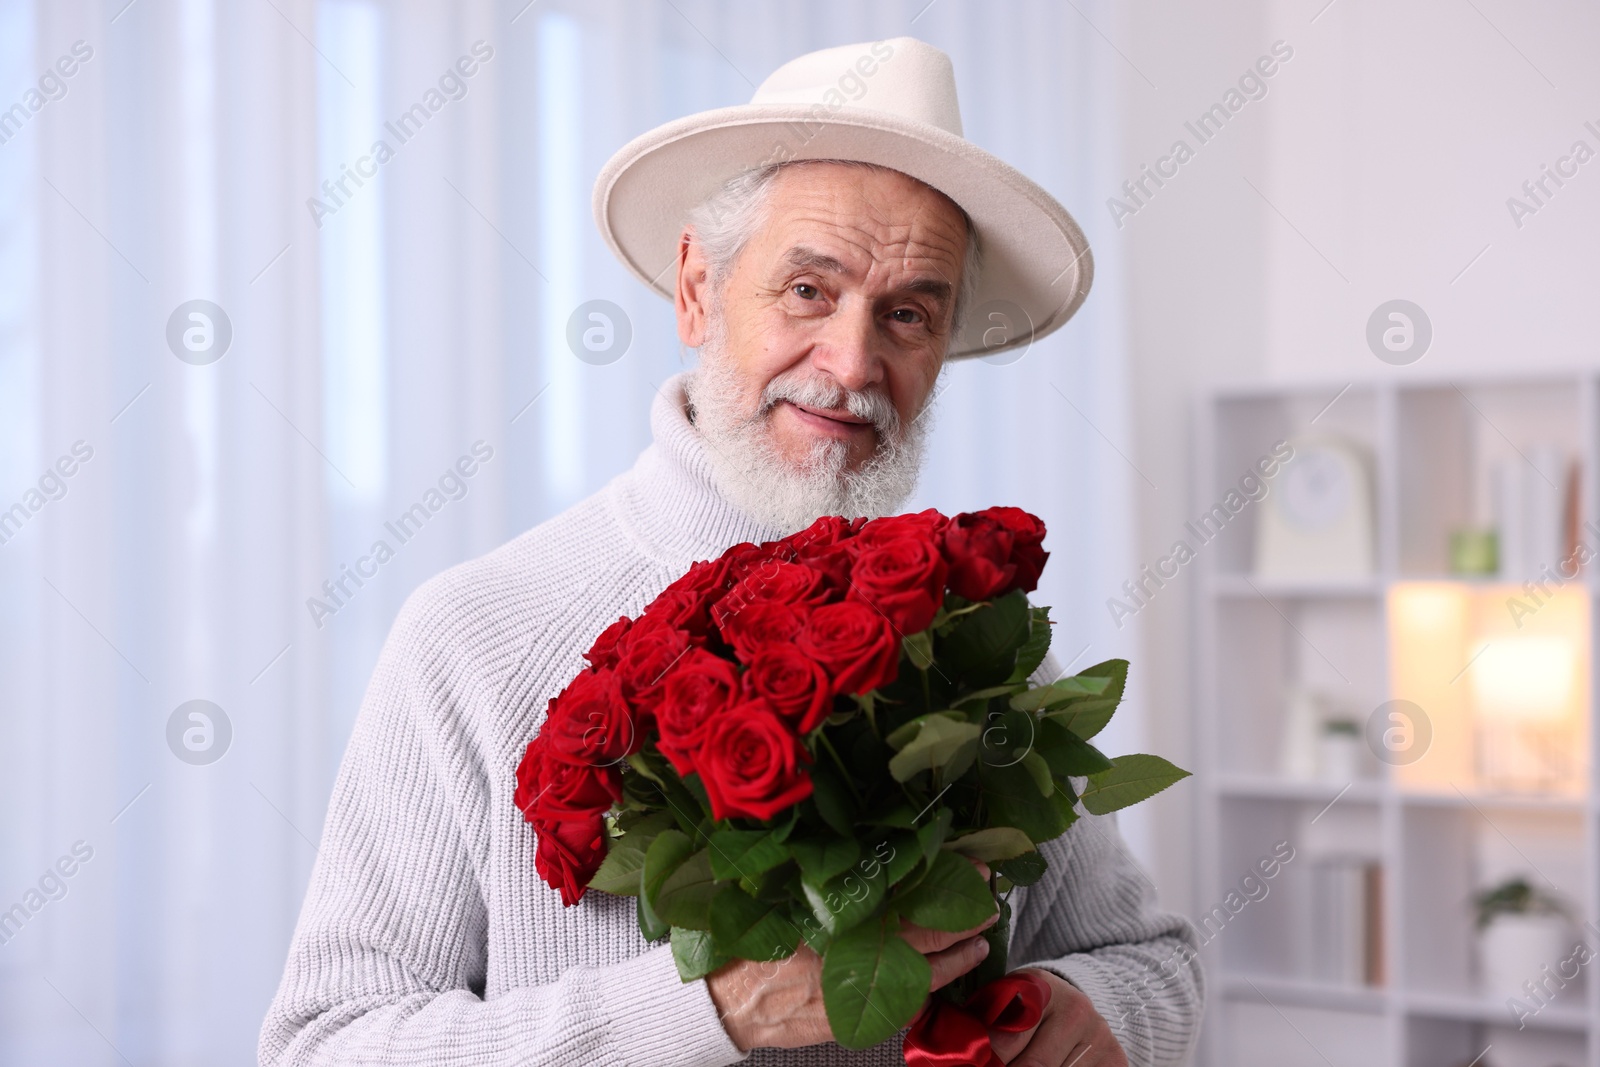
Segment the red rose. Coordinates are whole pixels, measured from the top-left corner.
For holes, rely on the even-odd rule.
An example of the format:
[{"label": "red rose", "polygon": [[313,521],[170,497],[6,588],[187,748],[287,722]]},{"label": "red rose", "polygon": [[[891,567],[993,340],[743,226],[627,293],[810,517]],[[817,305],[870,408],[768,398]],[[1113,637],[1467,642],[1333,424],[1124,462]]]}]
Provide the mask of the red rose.
[{"label": "red rose", "polygon": [[1017,566],[1010,560],[1015,542],[1012,533],[996,519],[976,512],[957,515],[945,529],[943,549],[949,565],[948,583],[950,590],[970,600],[987,600],[1012,588]]},{"label": "red rose", "polygon": [[528,821],[585,818],[605,811],[622,797],[620,772],[614,766],[598,767],[568,762],[555,757],[549,750],[547,738],[542,734],[529,743],[518,769],[514,803]]},{"label": "red rose", "polygon": [[1013,587],[1028,592],[1034,591],[1049,553],[1041,548],[1046,532],[1045,524],[1037,516],[1016,507],[997,506],[982,510],[978,514],[992,518],[1006,528],[1013,536],[1013,546],[1010,561],[1016,568]]},{"label": "red rose", "polygon": [[650,715],[669,669],[690,647],[689,634],[659,617],[652,616],[647,612],[629,632],[619,647],[620,653],[617,669],[623,695],[644,718]]},{"label": "red rose", "polygon": [[574,763],[598,767],[613,764],[638,749],[641,739],[634,719],[624,698],[618,674],[610,670],[597,672],[583,671],[556,697],[549,702],[547,716],[539,736],[547,739],[552,757]]},{"label": "red rose", "polygon": [[837,516],[823,516],[806,529],[786,538],[781,543],[786,547],[786,557],[805,564],[823,575],[825,583],[830,590],[841,594],[848,589],[850,568],[857,550],[856,533],[867,523],[865,518],[846,520]]},{"label": "red rose", "polygon": [[559,890],[564,906],[576,905],[582,898],[588,884],[603,861],[606,855],[604,821],[598,814],[583,819],[554,821],[536,821],[534,826],[537,836],[535,867],[540,878],[553,888]]},{"label": "red rose", "polygon": [[699,747],[707,721],[733,704],[739,693],[740,685],[737,671],[727,660],[700,649],[693,649],[669,671],[655,714],[660,749],[680,775],[686,775],[693,770],[694,755]]},{"label": "red rose", "polygon": [[716,560],[694,562],[685,574],[670,584],[663,592],[686,592],[703,596],[707,602],[715,599],[725,591],[729,584],[730,558],[726,555]]},{"label": "red rose", "polygon": [[919,513],[883,517],[871,520],[863,526],[858,536],[859,543],[862,548],[879,546],[907,537],[911,537],[937,543],[950,519],[931,507]]},{"label": "red rose", "polygon": [[829,676],[818,663],[790,642],[770,645],[756,653],[743,677],[745,691],[748,695],[764,698],[775,712],[793,724],[800,734],[807,734],[819,726],[831,711],[833,694]]},{"label": "red rose", "polygon": [[584,656],[594,670],[608,669],[615,666],[618,656],[618,644],[634,623],[627,616],[623,616],[606,628],[594,641]]},{"label": "red rose", "polygon": [[794,605],[771,601],[759,601],[727,614],[721,625],[721,636],[735,651],[741,661],[748,663],[759,650],[771,644],[792,641],[805,622],[807,610],[804,606]]},{"label": "red rose", "polygon": [[825,603],[830,597],[830,591],[825,584],[823,574],[809,566],[771,559],[754,566],[710,611],[719,628],[730,615],[758,602],[772,602],[813,606]]},{"label": "red rose", "polygon": [[726,551],[721,559],[726,562],[730,585],[742,578],[753,569],[772,559],[787,558],[787,554],[781,542],[768,542],[758,545],[746,542],[734,546]]},{"label": "red rose", "polygon": [[948,567],[936,544],[919,536],[909,534],[863,549],[856,559],[852,574],[851,598],[859,600],[885,615],[900,636],[917,633],[929,627],[942,603]]},{"label": "red rose", "polygon": [[833,692],[861,694],[893,681],[897,674],[901,642],[883,615],[859,601],[846,600],[816,608],[795,640],[799,649],[814,658],[831,676]]},{"label": "red rose", "polygon": [[696,760],[696,768],[704,784],[715,820],[739,816],[766,820],[811,794],[812,783],[805,770],[806,755],[791,727],[780,719],[765,702],[759,698],[740,703],[710,721]]},{"label": "red rose", "polygon": [[668,589],[658,596],[648,607],[641,617],[641,622],[648,620],[653,623],[661,623],[672,629],[685,631],[695,642],[703,641],[711,627],[709,602],[705,595],[688,589]]},{"label": "red rose", "polygon": [[781,539],[778,543],[788,550],[787,558],[802,558],[810,551],[824,549],[851,538],[861,529],[867,520],[863,518],[847,520],[839,516],[821,516],[805,529]]}]

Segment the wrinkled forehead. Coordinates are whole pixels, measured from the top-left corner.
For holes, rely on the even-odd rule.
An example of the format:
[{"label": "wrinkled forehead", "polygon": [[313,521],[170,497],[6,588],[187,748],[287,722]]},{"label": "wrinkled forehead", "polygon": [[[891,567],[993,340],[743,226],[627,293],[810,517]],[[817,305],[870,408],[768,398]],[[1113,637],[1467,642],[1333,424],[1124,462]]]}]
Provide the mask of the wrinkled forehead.
[{"label": "wrinkled forehead", "polygon": [[789,266],[828,268],[857,280],[894,284],[915,276],[936,276],[952,286],[958,282],[967,247],[967,218],[960,208],[942,193],[909,176],[883,168],[818,163],[784,168],[776,177],[767,203],[764,224],[754,243],[761,248],[764,269],[780,271]]}]

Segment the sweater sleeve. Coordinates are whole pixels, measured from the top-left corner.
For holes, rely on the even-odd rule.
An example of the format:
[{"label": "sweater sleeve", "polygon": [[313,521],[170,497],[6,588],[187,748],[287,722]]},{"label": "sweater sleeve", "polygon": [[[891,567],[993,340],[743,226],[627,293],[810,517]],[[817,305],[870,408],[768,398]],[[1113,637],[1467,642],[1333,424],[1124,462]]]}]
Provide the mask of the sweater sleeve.
[{"label": "sweater sleeve", "polygon": [[283,977],[260,1034],[258,1057],[263,1067],[345,1064],[397,1065],[660,1065],[718,1067],[744,1058],[727,1036],[704,982],[680,983],[669,949],[665,945],[614,965],[570,968],[551,984],[512,989],[484,1000],[488,919],[476,856],[481,850],[463,829],[463,815],[485,804],[484,774],[447,697],[449,667],[409,634],[423,626],[412,598],[384,647],[339,771],[319,850]]},{"label": "sweater sleeve", "polygon": [[1040,882],[1020,892],[1008,962],[1011,968],[1034,966],[1052,971],[1084,991],[1112,1029],[1133,1067],[1156,1067],[1184,1062],[1194,1043],[1200,1023],[1204,990],[1193,927],[1184,917],[1156,911],[1150,880],[1126,849],[1117,830],[1114,816],[1083,815],[1065,835],[1040,847],[1050,869]]},{"label": "sweater sleeve", "polygon": [[[1009,967],[1036,966],[1053,972],[1082,990],[1109,1024],[1133,1067],[1157,1067],[1185,1062],[1197,1038],[1204,1004],[1204,986],[1193,925],[1181,916],[1156,910],[1154,885],[1123,843],[1114,815],[1096,816],[1081,811],[1079,818],[1065,835],[1040,847],[1048,866],[1046,876],[1033,886],[1015,890]],[[1045,684],[1062,673],[1052,653],[1031,680],[1034,685]]]}]

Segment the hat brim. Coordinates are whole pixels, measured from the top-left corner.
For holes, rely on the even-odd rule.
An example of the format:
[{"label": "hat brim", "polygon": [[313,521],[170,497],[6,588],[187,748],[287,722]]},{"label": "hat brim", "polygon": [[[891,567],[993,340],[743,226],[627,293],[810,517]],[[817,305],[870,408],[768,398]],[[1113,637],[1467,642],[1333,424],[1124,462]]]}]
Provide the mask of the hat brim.
[{"label": "hat brim", "polygon": [[819,107],[801,104],[739,105],[688,116],[649,131],[620,149],[597,175],[593,201],[596,223],[608,245],[635,277],[672,300],[679,238],[689,213],[734,175],[764,164],[803,159],[844,159],[874,164],[906,173],[948,196],[974,220],[983,267],[963,331],[950,345],[947,358],[986,357],[1024,347],[1064,325],[1086,298],[1094,272],[1088,243],[1073,217],[1046,191],[999,158],[936,126],[886,113],[845,108],[818,116]]}]

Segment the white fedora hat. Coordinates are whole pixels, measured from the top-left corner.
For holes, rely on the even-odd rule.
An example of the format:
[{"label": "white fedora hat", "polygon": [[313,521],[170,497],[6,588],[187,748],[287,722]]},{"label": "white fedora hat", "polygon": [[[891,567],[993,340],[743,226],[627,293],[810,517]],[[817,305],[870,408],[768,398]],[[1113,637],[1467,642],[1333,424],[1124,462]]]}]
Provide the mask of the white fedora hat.
[{"label": "white fedora hat", "polygon": [[756,91],[750,103],[690,115],[647,132],[620,149],[598,174],[593,195],[594,214],[602,235],[623,264],[646,284],[671,300],[679,238],[690,211],[737,174],[749,169],[792,160],[849,160],[875,164],[907,174],[942,192],[968,213],[977,232],[982,268],[965,329],[950,345],[949,357],[987,356],[1024,345],[1059,328],[1082,305],[1091,284],[1093,265],[1088,243],[1073,218],[1049,193],[1012,167],[964,139],[952,65],[946,53],[918,39],[903,37],[821,50],[798,57],[774,71]]}]

